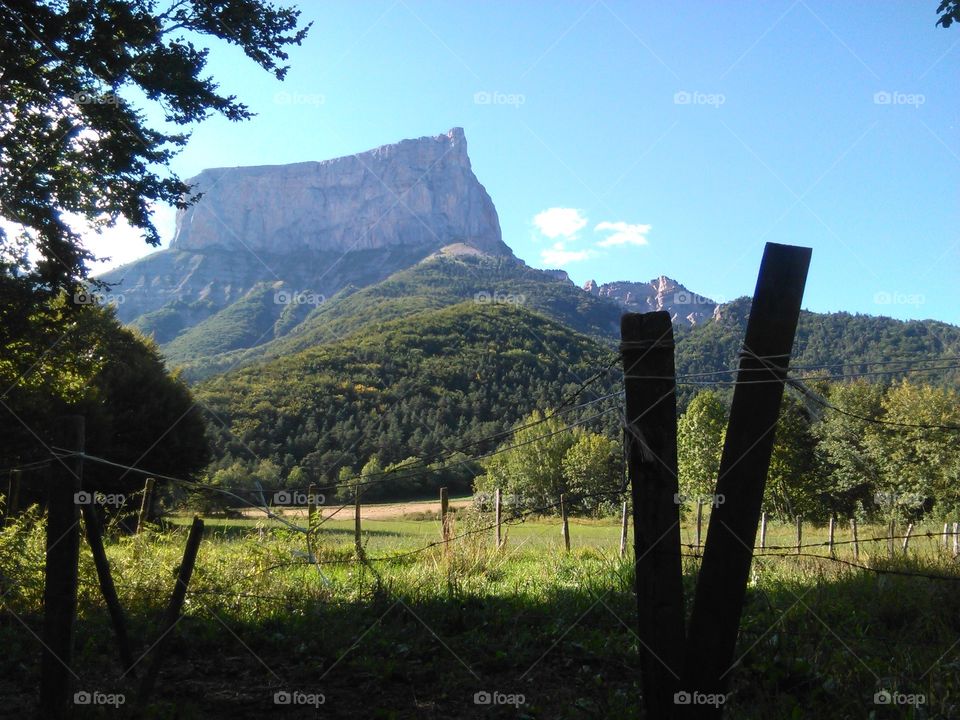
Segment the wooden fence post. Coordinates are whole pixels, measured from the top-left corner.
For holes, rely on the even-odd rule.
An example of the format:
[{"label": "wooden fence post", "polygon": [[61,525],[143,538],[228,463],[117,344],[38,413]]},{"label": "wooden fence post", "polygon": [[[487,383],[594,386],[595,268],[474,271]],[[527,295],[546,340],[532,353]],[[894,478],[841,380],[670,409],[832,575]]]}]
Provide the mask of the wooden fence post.
[{"label": "wooden fence post", "polygon": [[907,554],[910,538],[914,527],[914,523],[909,523],[904,537],[902,546],[902,550],[905,556]]},{"label": "wooden fence post", "polygon": [[500,550],[502,546],[502,495],[501,490],[499,487],[495,489],[495,514],[496,536],[496,549]]},{"label": "wooden fence post", "polygon": [[202,520],[195,515],[186,545],[183,559],[178,571],[176,583],[165,613],[158,639],[152,649],[153,657],[140,685],[137,700],[138,704],[143,706],[150,696],[160,669],[168,636],[180,618],[180,614],[194,567],[203,534],[204,525]]},{"label": "wooden fence post", "polygon": [[564,541],[565,549],[566,553],[570,551],[570,539],[568,519],[565,498],[565,494],[560,494],[560,506],[562,522],[562,534]]},{"label": "wooden fence post", "polygon": [[763,512],[761,516],[760,535],[760,544],[759,546],[761,550],[765,549],[765,544],[767,529],[768,516],[766,512]]},{"label": "wooden fence post", "polygon": [[888,553],[890,558],[894,558],[894,548],[895,546],[894,539],[896,528],[895,520],[891,519],[889,523],[888,530]]},{"label": "wooden fence post", "polygon": [[[54,459],[49,473],[45,579],[44,593],[43,648],[40,685],[40,715],[45,718],[60,718],[70,714],[67,709],[70,698],[71,676],[78,677],[71,668],[74,624],[77,602],[79,543],[79,503],[87,499],[79,494],[82,486],[82,457]],[[67,416],[59,420],[57,446],[80,453],[84,452],[85,424],[83,416]]]},{"label": "wooden fence post", "polygon": [[10,470],[8,493],[6,500],[5,525],[8,525],[12,523],[19,508],[19,503],[20,489],[22,481],[22,470]]},{"label": "wooden fence post", "polygon": [[441,526],[441,534],[444,546],[445,553],[450,553],[450,534],[449,519],[448,515],[449,511],[449,500],[447,487],[440,487],[440,502],[441,508],[440,512]]},{"label": "wooden fence post", "polygon": [[853,552],[855,561],[859,561],[858,527],[856,518],[851,518],[851,529],[853,544]]},{"label": "wooden fence post", "polygon": [[363,559],[363,551],[361,535],[361,495],[359,487],[355,489],[355,498],[354,517],[355,551],[358,559]]},{"label": "wooden fence post", "polygon": [[802,539],[802,516],[798,515],[796,518],[796,552],[798,555],[801,553]]},{"label": "wooden fence post", "polygon": [[125,615],[116,592],[109,564],[102,541],[102,527],[94,504],[83,504],[82,511],[85,523],[86,537],[92,553],[101,591],[108,608],[113,626],[121,663],[124,670],[133,669],[134,661],[128,639]]},{"label": "wooden fence post", "polygon": [[954,521],[953,526],[953,556],[956,557],[960,554],[960,523]]},{"label": "wooden fence post", "polygon": [[695,544],[695,555],[700,556],[701,548],[703,509],[703,500],[698,498],[697,502],[696,517]]},{"label": "wooden fence post", "polygon": [[943,528],[942,543],[945,550],[949,549],[950,541],[950,524],[945,522]]},{"label": "wooden fence post", "polygon": [[835,556],[834,547],[835,523],[835,517],[831,516],[829,520],[829,531],[828,540],[829,554],[831,558]]},{"label": "wooden fence post", "polygon": [[627,443],[628,472],[631,484],[635,562],[635,585],[638,607],[638,636],[641,642],[640,663],[644,706],[648,717],[667,717],[671,711],[683,659],[684,621],[679,492],[677,475],[676,399],[673,326],[670,315],[663,311],[641,314],[626,313],[621,319],[622,354],[625,386],[625,432]]},{"label": "wooden fence post", "polygon": [[619,550],[619,557],[624,558],[626,551],[626,546],[628,526],[628,504],[625,500],[622,505],[622,513],[621,526]]},{"label": "wooden fence post", "polygon": [[153,496],[155,481],[154,477],[148,477],[145,482],[140,511],[139,510],[136,534],[139,534],[145,523],[149,519],[153,501]]},{"label": "wooden fence post", "polygon": [[[761,509],[774,440],[774,429],[778,418],[811,254],[811,249],[770,243],[766,244],[746,329],[715,493],[724,500],[712,511],[689,625],[685,662],[680,687],[683,691],[724,695],[729,682]],[[723,704],[717,706],[689,704],[674,707],[678,717],[721,717]]]},{"label": "wooden fence post", "polygon": [[314,484],[310,483],[307,491],[308,531],[313,529],[315,521],[315,516],[317,508],[315,488]]}]

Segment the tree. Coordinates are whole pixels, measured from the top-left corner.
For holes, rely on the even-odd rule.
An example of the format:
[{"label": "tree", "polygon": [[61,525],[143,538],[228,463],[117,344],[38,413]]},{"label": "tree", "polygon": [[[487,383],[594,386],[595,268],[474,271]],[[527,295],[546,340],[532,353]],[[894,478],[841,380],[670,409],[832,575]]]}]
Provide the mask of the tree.
[{"label": "tree", "polygon": [[607,437],[596,433],[581,430],[576,433],[576,440],[564,455],[561,465],[567,492],[573,495],[572,500],[582,505],[585,511],[594,514],[601,514],[611,511],[618,503],[614,493],[623,485],[623,462],[621,445]]},{"label": "tree", "polygon": [[[209,49],[194,45],[198,37],[216,38],[238,47],[261,68],[283,80],[288,46],[301,44],[310,27],[299,28],[299,11],[264,0],[169,0],[161,11],[156,0],[25,0],[0,4],[1,37],[0,54],[0,217],[23,226],[41,254],[36,267],[15,277],[45,292],[74,291],[77,280],[86,277],[92,256],[63,214],[72,213],[100,229],[122,219],[141,231],[146,242],[155,246],[161,241],[150,217],[151,203],[164,202],[181,208],[197,198],[170,168],[170,161],[189,138],[186,128],[217,113],[237,122],[253,115],[235,96],[222,94],[213,78],[203,75]],[[173,131],[150,126],[138,101],[159,103]],[[0,245],[10,246],[0,230]]]},{"label": "tree", "polygon": [[766,509],[785,519],[800,515],[807,517],[821,517],[825,514],[819,478],[815,471],[815,454],[816,440],[811,429],[811,417],[805,406],[790,395],[784,395],[775,431],[775,438],[765,491],[764,504]]},{"label": "tree", "polygon": [[960,0],[942,0],[937,9],[937,12],[940,16],[936,24],[948,29],[954,22],[960,23]]},{"label": "tree", "polygon": [[678,423],[678,471],[681,494],[693,498],[702,497],[713,493],[717,479],[727,420],[727,411],[719,395],[710,389],[699,393],[693,398]]}]

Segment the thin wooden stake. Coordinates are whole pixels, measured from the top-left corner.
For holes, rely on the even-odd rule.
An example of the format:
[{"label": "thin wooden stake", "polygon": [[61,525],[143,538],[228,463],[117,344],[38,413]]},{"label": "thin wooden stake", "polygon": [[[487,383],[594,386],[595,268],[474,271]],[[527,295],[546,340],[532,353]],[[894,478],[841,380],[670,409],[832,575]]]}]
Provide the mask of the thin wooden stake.
[{"label": "thin wooden stake", "polygon": [[953,556],[956,557],[960,554],[960,523],[954,521],[953,526]]},{"label": "thin wooden stake", "polygon": [[152,648],[152,660],[141,682],[137,698],[138,704],[142,706],[147,702],[155,684],[163,658],[167,639],[173,628],[178,622],[196,560],[203,534],[204,525],[202,520],[195,516],[188,536],[183,559],[179,568],[176,582],[162,622],[158,639]]},{"label": "thin wooden stake", "polygon": [[761,550],[765,549],[765,545],[767,530],[767,526],[768,516],[766,512],[763,512],[761,516],[760,535],[760,544],[759,546]]},{"label": "thin wooden stake", "polygon": [[697,502],[696,517],[695,540],[695,555],[700,556],[701,548],[703,509],[703,504],[702,499],[698,499]]},{"label": "thin wooden stake", "polygon": [[624,501],[622,505],[622,513],[620,539],[619,550],[619,555],[622,559],[626,554],[626,550],[628,526],[628,502]]},{"label": "thin wooden stake", "polygon": [[355,489],[355,500],[354,515],[355,525],[354,529],[355,539],[355,551],[358,559],[363,559],[363,551],[361,535],[361,495],[359,487]]},{"label": "thin wooden stake", "polygon": [[565,500],[565,494],[560,494],[560,506],[562,522],[562,534],[564,541],[565,549],[566,553],[570,551],[570,537],[567,510]]},{"label": "thin wooden stake", "polygon": [[949,549],[950,539],[950,523],[944,523],[943,530],[942,541],[944,549]]},{"label": "thin wooden stake", "polygon": [[308,521],[308,525],[307,523],[308,530],[312,530],[315,523],[315,516],[317,508],[315,488],[315,485],[311,483],[308,487],[307,501]]},{"label": "thin wooden stake", "polygon": [[907,555],[910,538],[914,527],[914,523],[909,523],[904,537],[902,546],[902,550],[905,555]]},{"label": "thin wooden stake", "polygon": [[802,539],[802,523],[803,525],[802,517],[798,515],[796,518],[796,552],[798,555],[801,553]]},{"label": "thin wooden stake", "polygon": [[643,701],[646,715],[651,718],[667,717],[671,711],[683,658],[684,620],[679,493],[677,478],[676,398],[673,328],[670,315],[664,311],[641,314],[626,313],[621,319],[621,330],[625,393],[625,433],[632,502],[636,592],[638,607],[638,630]]},{"label": "thin wooden stake", "polygon": [[449,500],[447,487],[440,487],[440,501],[441,509],[440,513],[441,525],[441,534],[444,545],[444,549],[446,553],[450,553],[450,526],[448,514],[449,512]]},{"label": "thin wooden stake", "polygon": [[[725,696],[735,662],[734,656],[768,471],[774,443],[774,430],[778,418],[811,255],[811,249],[770,243],[766,244],[746,329],[715,493],[724,500],[712,511],[689,625],[684,667],[678,690]],[[723,705],[674,705],[671,710],[680,718],[721,717]]]},{"label": "thin wooden stake", "polygon": [[890,520],[888,528],[888,553],[890,558],[894,558],[894,549],[895,545],[894,540],[896,529],[895,520]]},{"label": "thin wooden stake", "polygon": [[85,523],[86,537],[92,553],[101,592],[107,605],[113,626],[122,668],[133,675],[134,661],[128,638],[125,614],[119,600],[113,580],[108,559],[103,544],[101,523],[93,504],[86,504],[81,507]]},{"label": "thin wooden stake", "polygon": [[12,523],[19,509],[19,500],[22,477],[22,470],[10,470],[9,485],[6,504],[5,523],[8,525]]},{"label": "thin wooden stake", "polygon": [[852,518],[850,522],[851,524],[851,529],[853,544],[853,552],[855,561],[859,561],[859,553],[858,530],[857,522],[856,518]]},{"label": "thin wooden stake", "polygon": [[502,496],[500,488],[495,488],[495,513],[496,535],[496,549],[500,550],[502,546]]},{"label": "thin wooden stake", "polygon": [[835,518],[832,515],[829,520],[829,527],[828,544],[830,558],[835,556],[834,547],[835,521],[836,522]]},{"label": "thin wooden stake", "polygon": [[145,482],[140,511],[139,511],[136,534],[139,534],[142,529],[149,518],[152,507],[155,478],[149,476]]},{"label": "thin wooden stake", "polygon": [[[68,705],[71,695],[71,677],[77,677],[72,668],[73,631],[77,604],[79,541],[79,502],[84,499],[79,493],[82,486],[82,457],[60,458],[51,465],[49,477],[44,598],[43,645],[40,685],[40,716],[46,718],[59,718],[69,716]],[[85,425],[83,416],[68,416],[61,419],[58,429],[58,446],[81,453],[84,449]]]}]

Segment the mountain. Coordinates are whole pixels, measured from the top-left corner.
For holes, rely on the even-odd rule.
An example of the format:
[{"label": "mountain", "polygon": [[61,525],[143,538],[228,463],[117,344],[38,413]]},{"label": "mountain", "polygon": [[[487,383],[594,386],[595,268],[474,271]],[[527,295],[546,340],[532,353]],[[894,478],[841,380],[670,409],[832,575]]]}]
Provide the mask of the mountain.
[{"label": "mountain", "polygon": [[715,301],[694,293],[676,281],[665,276],[660,276],[647,283],[642,283],[622,281],[606,283],[599,285],[593,280],[588,281],[582,288],[589,294],[614,301],[628,312],[641,312],[666,311],[670,313],[674,323],[678,325],[694,325],[701,324],[712,317],[718,305]]},{"label": "mountain", "polygon": [[[292,296],[327,297],[350,285],[361,287],[379,281],[454,243],[490,255],[512,256],[511,250],[503,243],[496,208],[472,171],[463,129],[455,128],[442,135],[409,140],[333,160],[285,165],[208,169],[189,181],[202,196],[198,202],[178,214],[175,236],[169,248],[102,275],[99,279],[114,285],[119,318],[140,328],[163,344],[244,297],[262,282],[274,284]],[[277,318],[283,313],[282,301],[272,311]]]}]

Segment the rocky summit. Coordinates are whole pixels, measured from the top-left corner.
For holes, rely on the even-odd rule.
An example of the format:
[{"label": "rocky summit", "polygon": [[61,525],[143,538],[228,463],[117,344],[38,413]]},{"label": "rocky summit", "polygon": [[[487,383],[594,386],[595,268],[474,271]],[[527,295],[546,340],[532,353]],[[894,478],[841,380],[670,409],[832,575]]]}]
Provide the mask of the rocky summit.
[{"label": "rocky summit", "polygon": [[674,323],[682,325],[697,325],[711,319],[718,305],[715,301],[692,292],[676,281],[666,276],[660,276],[647,283],[625,282],[615,282],[598,284],[593,280],[587,281],[582,288],[590,294],[615,301],[628,312],[639,312],[666,311],[670,313]]},{"label": "rocky summit", "polygon": [[455,127],[445,134],[408,140],[332,160],[281,165],[208,169],[189,181],[203,197],[177,216],[176,232],[169,248],[102,275],[101,279],[115,285],[119,318],[127,323],[152,313],[162,312],[162,326],[148,320],[143,329],[156,332],[160,342],[245,296],[261,282],[316,296],[330,296],[346,286],[365,286],[379,281],[452,243],[484,254],[513,256],[503,242],[497,213],[492,200],[472,171],[463,130]]}]

